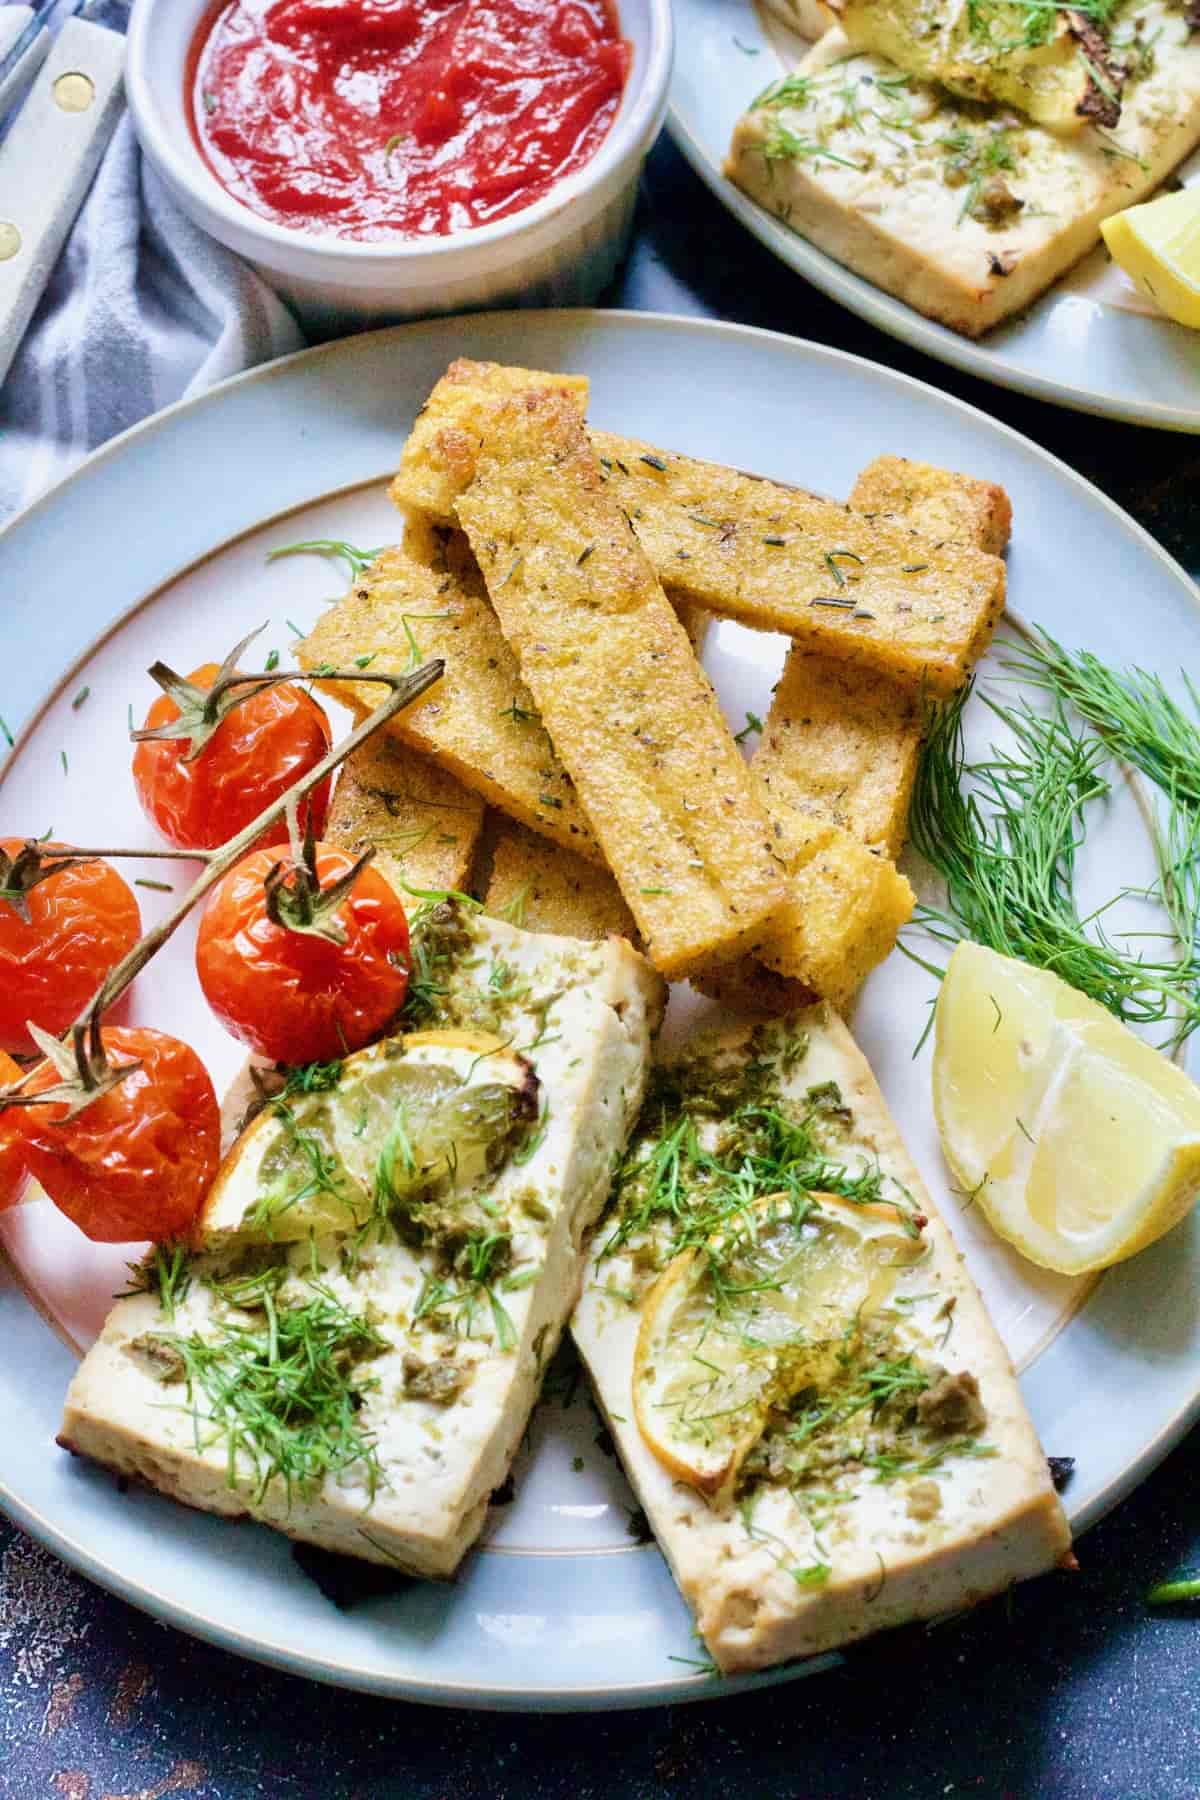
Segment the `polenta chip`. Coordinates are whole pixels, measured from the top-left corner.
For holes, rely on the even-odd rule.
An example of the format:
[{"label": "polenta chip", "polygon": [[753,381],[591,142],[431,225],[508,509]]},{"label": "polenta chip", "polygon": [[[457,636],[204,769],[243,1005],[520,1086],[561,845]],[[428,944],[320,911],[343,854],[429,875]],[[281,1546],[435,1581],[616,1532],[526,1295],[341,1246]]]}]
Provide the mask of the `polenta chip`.
[{"label": "polenta chip", "polygon": [[785,897],[758,791],[724,724],[715,695],[627,520],[609,495],[577,408],[567,396],[546,391],[494,403],[473,481],[457,502],[458,513],[484,574],[496,613],[641,932],[651,959],[667,976],[683,976],[691,965],[735,950],[757,934]]},{"label": "polenta chip", "polygon": [[922,724],[919,696],[885,677],[867,673],[796,646],[788,654],[752,764],[767,790],[769,810],[791,809],[840,826],[860,842],[894,860],[906,837],[909,802],[920,748]]},{"label": "polenta chip", "polygon": [[1006,549],[1011,535],[1012,510],[1008,495],[1001,485],[896,455],[883,455],[873,460],[859,474],[848,503],[855,511],[902,525],[935,543],[956,542],[1000,557]]},{"label": "polenta chip", "polygon": [[876,855],[840,827],[799,812],[786,812],[773,802],[770,819],[789,879],[788,900],[768,924],[767,931],[751,945],[755,955],[781,975],[800,981],[842,1011],[873,968],[891,952],[900,928],[910,920],[916,900],[910,885],[890,861]]},{"label": "polenta chip", "polygon": [[376,850],[374,865],[408,902],[407,890],[463,890],[470,878],[484,817],[484,801],[453,776],[399,742],[377,733],[346,760],[338,778],[324,836],[357,856],[373,845]]},{"label": "polenta chip", "polygon": [[590,940],[618,934],[639,945],[636,923],[613,877],[605,870],[497,813],[489,821],[493,863],[483,896],[484,911],[531,931]]},{"label": "polenta chip", "polygon": [[[373,671],[400,672],[431,655],[445,658],[445,674],[431,694],[403,712],[385,728],[391,736],[428,755],[486,799],[542,833],[597,860],[600,854],[574,787],[544,731],[513,654],[499,628],[470,551],[460,533],[411,530],[402,548],[385,551],[343,600],[330,608],[295,652],[303,668],[348,667],[364,658]],[[317,681],[362,716],[378,703],[378,688],[365,684]]]},{"label": "polenta chip", "polygon": [[[905,526],[866,517],[813,495],[607,433],[591,436],[612,496],[630,519],[673,604],[683,601],[760,629],[780,631],[813,648],[942,695],[955,691],[989,642],[1005,602],[1005,573],[1001,561],[966,545],[924,543]],[[455,499],[468,485],[489,405],[500,395],[530,391],[530,383],[563,393],[563,377],[460,361],[438,382],[404,451],[392,492],[399,505],[411,505],[442,521],[452,519]],[[564,403],[581,410],[585,396],[569,388]]]},{"label": "polenta chip", "polygon": [[[897,680],[852,669],[832,658],[795,645],[787,658],[753,763],[773,802],[838,823],[870,847],[896,859],[904,844],[922,733],[922,698]],[[1002,486],[899,457],[878,457],[859,475],[849,503],[857,510],[882,512],[928,537],[960,541],[999,555],[1006,547],[1011,527],[1011,505]]]}]

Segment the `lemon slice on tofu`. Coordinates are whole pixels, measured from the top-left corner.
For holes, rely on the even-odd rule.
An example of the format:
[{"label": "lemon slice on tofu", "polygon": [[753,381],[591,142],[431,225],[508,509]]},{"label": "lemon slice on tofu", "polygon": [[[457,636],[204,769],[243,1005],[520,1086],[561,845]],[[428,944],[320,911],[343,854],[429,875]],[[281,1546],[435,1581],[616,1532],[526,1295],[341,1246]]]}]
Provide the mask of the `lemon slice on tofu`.
[{"label": "lemon slice on tofu", "polygon": [[947,1162],[997,1232],[1042,1267],[1069,1274],[1092,1272],[1129,1257],[1164,1234],[1187,1212],[1200,1189],[1200,1089],[1181,1070],[1101,1007],[1054,976],[967,941],[954,949],[937,1004],[932,1101]]},{"label": "lemon slice on tofu", "polygon": [[1119,212],[1102,224],[1103,237],[1113,258],[1132,279],[1139,290],[1175,322],[1200,330],[1200,187],[1192,187]]},{"label": "lemon slice on tofu", "polygon": [[644,1298],[632,1380],[639,1431],[654,1454],[675,1476],[711,1496],[728,1487],[764,1428],[770,1408],[804,1388],[822,1385],[834,1375],[847,1328],[886,1302],[900,1270],[919,1257],[923,1249],[895,1206],[858,1204],[823,1193],[796,1207],[788,1195],[761,1197],[722,1232],[673,1258]]},{"label": "lemon slice on tofu", "polygon": [[345,1059],[335,1085],[319,1091],[286,1095],[266,1105],[232,1146],[219,1171],[201,1217],[198,1242],[208,1248],[233,1239],[247,1243],[302,1241],[311,1233],[354,1231],[373,1215],[405,1209],[434,1194],[470,1192],[498,1168],[538,1113],[538,1080],[529,1062],[489,1033],[430,1031],[384,1040]]}]

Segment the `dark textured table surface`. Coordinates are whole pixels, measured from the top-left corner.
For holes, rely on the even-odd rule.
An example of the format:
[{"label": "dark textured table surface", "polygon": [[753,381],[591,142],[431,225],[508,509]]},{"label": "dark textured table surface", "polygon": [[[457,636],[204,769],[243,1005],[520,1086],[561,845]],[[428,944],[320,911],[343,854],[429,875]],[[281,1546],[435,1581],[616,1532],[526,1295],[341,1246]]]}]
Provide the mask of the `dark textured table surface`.
[{"label": "dark textured table surface", "polygon": [[[843,1796],[1054,1796],[1056,1800],[1184,1800],[1200,1794],[1200,1612],[1153,1616],[1140,1598],[1151,1579],[1200,1562],[1200,1434],[1193,1434],[1132,1497],[1081,1542],[1079,1575],[1046,1578],[962,1620],[857,1654],[842,1670],[749,1697],[647,1713],[553,1717],[453,1713],[359,1697],[274,1673],[185,1638],[92,1587],[0,1521],[0,1794],[7,1800],[241,1800],[245,1796],[434,1800],[645,1800],[649,1797],[830,1800]],[[785,271],[726,217],[664,139],[648,167],[633,257],[610,301],[620,306],[718,316],[838,345],[941,386],[1022,431],[1094,480],[1200,576],[1200,439],[1148,432],[1068,413],[971,381],[879,335]]]}]

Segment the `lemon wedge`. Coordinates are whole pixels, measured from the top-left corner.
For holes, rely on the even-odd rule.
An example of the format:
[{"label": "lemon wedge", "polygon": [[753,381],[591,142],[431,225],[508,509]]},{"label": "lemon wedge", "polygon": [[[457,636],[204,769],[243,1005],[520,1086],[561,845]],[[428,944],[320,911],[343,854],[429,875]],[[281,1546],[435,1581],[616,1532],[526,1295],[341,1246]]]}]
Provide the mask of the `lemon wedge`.
[{"label": "lemon wedge", "polygon": [[921,1256],[923,1248],[897,1208],[887,1204],[859,1205],[826,1193],[794,1202],[787,1194],[760,1197],[724,1230],[672,1259],[645,1297],[635,1357],[633,1386],[636,1423],[650,1450],[679,1479],[711,1496],[728,1487],[763,1431],[771,1408],[807,1387],[823,1387],[835,1376],[846,1330],[885,1303],[901,1270]]},{"label": "lemon wedge", "polygon": [[1200,188],[1192,187],[1119,212],[1104,222],[1101,228],[1110,254],[1140,290],[1170,318],[1194,329],[1200,329]]},{"label": "lemon wedge", "polygon": [[1200,1086],[1096,1003],[1054,976],[966,941],[952,954],[937,1005],[932,1101],[947,1162],[996,1232],[1041,1267],[1072,1275],[1099,1270],[1131,1256],[1163,1235],[1186,1214],[1200,1189]]}]

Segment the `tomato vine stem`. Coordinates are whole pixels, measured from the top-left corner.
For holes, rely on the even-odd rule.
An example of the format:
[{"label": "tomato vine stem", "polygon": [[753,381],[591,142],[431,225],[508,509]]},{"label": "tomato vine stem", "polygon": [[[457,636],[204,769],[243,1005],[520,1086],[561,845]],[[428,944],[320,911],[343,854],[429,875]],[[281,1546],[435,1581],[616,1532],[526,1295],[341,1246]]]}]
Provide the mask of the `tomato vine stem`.
[{"label": "tomato vine stem", "polygon": [[[61,1041],[76,1061],[89,1099],[101,1091],[99,1076],[106,1065],[101,1034],[102,1017],[173,934],[190,912],[273,824],[383,726],[443,676],[445,664],[439,657],[404,675],[350,671],[322,670],[330,679],[385,685],[390,691],[384,701],[316,765],[267,806],[255,819],[216,851],[197,853],[205,857],[206,867],[168,915],[146,933],[114,967]],[[41,1061],[25,1071],[20,1082],[0,1091],[0,1109],[35,1102],[21,1090],[44,1065]],[[309,680],[312,672],[296,672],[283,679]],[[187,856],[192,852],[147,852],[151,855]],[[38,1094],[35,1103],[44,1103],[51,1096]],[[259,676],[241,678],[257,682]]]}]

